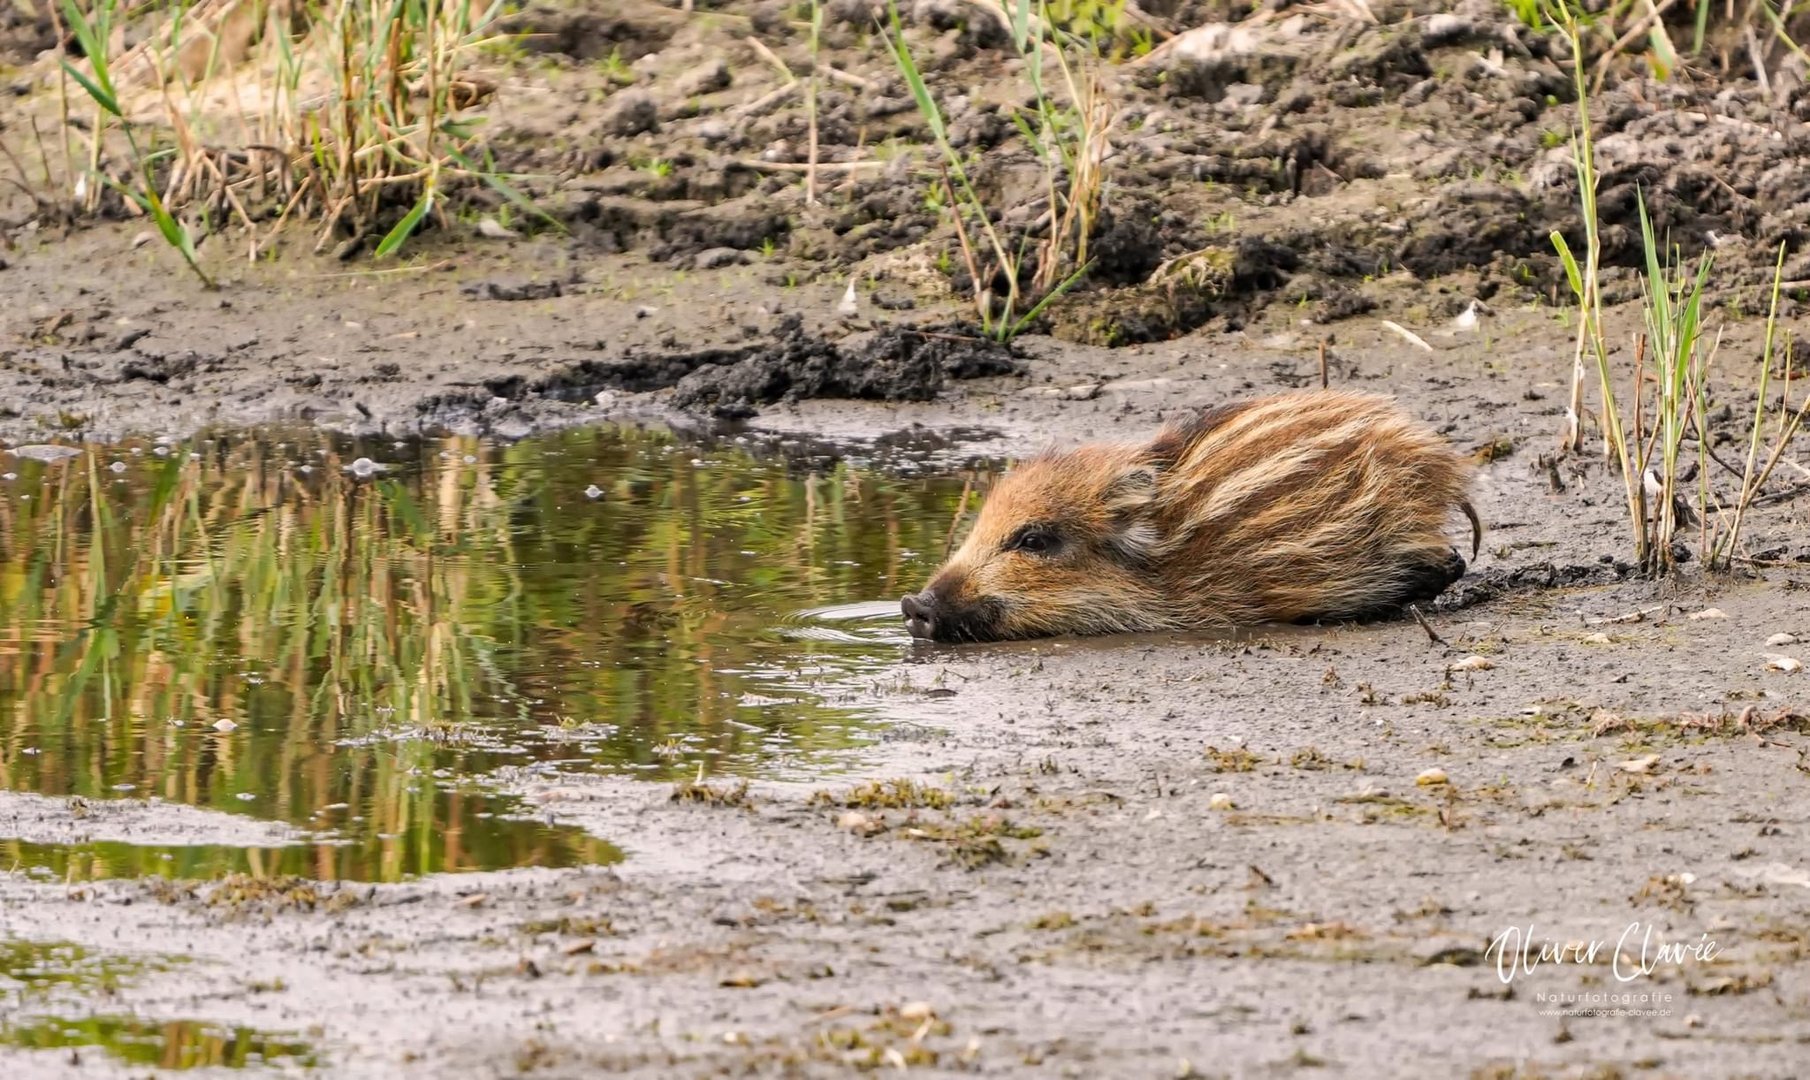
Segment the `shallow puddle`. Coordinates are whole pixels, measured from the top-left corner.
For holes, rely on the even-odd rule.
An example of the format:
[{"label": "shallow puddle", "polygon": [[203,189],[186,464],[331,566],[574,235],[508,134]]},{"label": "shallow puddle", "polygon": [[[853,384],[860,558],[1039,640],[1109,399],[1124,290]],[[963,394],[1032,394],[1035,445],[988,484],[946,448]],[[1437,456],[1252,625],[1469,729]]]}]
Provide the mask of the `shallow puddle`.
[{"label": "shallow puddle", "polygon": [[488,785],[499,770],[610,771],[667,779],[732,772],[794,776],[830,766],[869,739],[877,670],[908,647],[895,604],[940,558],[968,479],[943,462],[939,476],[910,476],[931,450],[893,447],[885,470],[832,462],[799,446],[754,454],[732,439],[682,442],[665,432],[611,428],[571,431],[509,444],[463,437],[388,443],[305,432],[263,432],[178,443],[111,446],[50,462],[0,452],[0,784],[13,790],[95,798],[154,797],[289,823],[309,832],[312,842],[281,849],[0,842],[0,862],[60,878],[153,874],[210,877],[231,869],[377,881],[441,871],[606,861],[620,856],[608,842],[538,819]]},{"label": "shallow puddle", "polygon": [[133,977],[149,972],[167,970],[186,961],[181,957],[167,956],[146,957],[96,953],[70,942],[0,938],[0,1005],[4,1005],[6,1014],[27,1006],[40,1008],[76,1004],[108,993]]},{"label": "shallow puddle", "polygon": [[143,974],[167,971],[186,962],[182,957],[96,953],[69,942],[0,939],[0,1045],[29,1050],[66,1049],[79,1051],[61,1062],[72,1065],[80,1062],[79,1049],[93,1047],[127,1063],[167,1069],[252,1066],[269,1062],[311,1066],[316,1062],[313,1047],[296,1038],[193,1019],[157,1020],[105,1013],[88,1015],[88,1010]]},{"label": "shallow puddle", "polygon": [[[23,1050],[95,1048],[129,1064],[173,1070],[213,1067],[244,1068],[269,1063],[311,1067],[317,1062],[311,1044],[288,1036],[272,1035],[241,1027],[231,1027],[198,1020],[152,1020],[126,1016],[99,1015],[73,1019],[38,1017],[0,1025],[0,1043]],[[65,1060],[79,1063],[79,1056]]]}]

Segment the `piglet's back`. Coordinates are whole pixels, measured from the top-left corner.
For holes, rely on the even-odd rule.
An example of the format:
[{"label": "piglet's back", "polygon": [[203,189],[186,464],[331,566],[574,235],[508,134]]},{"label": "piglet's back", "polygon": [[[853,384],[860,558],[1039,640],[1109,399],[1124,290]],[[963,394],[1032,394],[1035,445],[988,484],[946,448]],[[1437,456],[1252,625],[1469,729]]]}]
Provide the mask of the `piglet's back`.
[{"label": "piglet's back", "polygon": [[1161,476],[1154,507],[1159,536],[1154,565],[1169,587],[1185,597],[1200,621],[1244,623],[1266,620],[1363,617],[1437,592],[1465,571],[1450,539],[1458,514],[1472,518],[1474,555],[1477,525],[1467,497],[1473,466],[1438,434],[1379,395],[1325,390],[1280,395],[1215,408],[1162,432],[1150,446]]}]

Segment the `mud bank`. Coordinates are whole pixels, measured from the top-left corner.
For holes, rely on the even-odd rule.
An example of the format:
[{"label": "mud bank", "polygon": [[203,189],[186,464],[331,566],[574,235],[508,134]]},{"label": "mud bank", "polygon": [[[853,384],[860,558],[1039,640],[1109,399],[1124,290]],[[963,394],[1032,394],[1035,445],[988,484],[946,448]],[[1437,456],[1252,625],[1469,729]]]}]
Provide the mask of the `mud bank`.
[{"label": "mud bank", "polygon": [[[2,210],[13,245],[0,259],[0,436],[11,448],[300,420],[361,433],[474,432],[505,442],[557,426],[635,419],[810,445],[802,469],[880,445],[935,446],[941,462],[1019,454],[1055,439],[1142,434],[1174,411],[1319,380],[1322,341],[1330,382],[1392,392],[1480,460],[1484,553],[1421,625],[1405,622],[1215,639],[1145,638],[948,650],[898,645],[847,705],[872,712],[886,733],[833,779],[692,787],[523,771],[498,778],[548,820],[619,844],[620,865],[435,876],[405,884],[69,882],[0,874],[5,934],[38,949],[0,975],[35,1016],[91,1016],[95,985],[18,977],[80,951],[127,963],[103,996],[109,1014],[259,1033],[272,1070],[352,1076],[846,1075],[852,1068],[1009,1076],[1795,1076],[1810,1049],[1808,679],[1770,661],[1806,657],[1810,522],[1789,467],[1749,526],[1742,574],[1650,581],[1628,572],[1619,483],[1596,454],[1556,457],[1573,328],[1555,308],[1548,229],[1573,229],[1560,145],[1567,85],[1549,47],[1491,9],[1390,12],[1385,26],[1274,19],[1130,77],[1112,269],[1013,350],[950,355],[957,304],[919,175],[851,169],[814,209],[801,199],[797,166],[804,120],[794,104],[758,111],[780,80],[745,40],[751,30],[799,68],[798,29],[764,5],[728,3],[692,19],[651,3],[524,13],[544,64],[501,127],[520,163],[559,174],[536,191],[570,231],[510,240],[436,234],[390,272],[295,252],[247,268],[209,239],[225,287],[202,294],[129,224],[65,230]],[[1737,77],[1672,85],[1613,79],[1601,100],[1610,260],[1626,265],[1637,181],[1688,252],[1717,243],[1725,371],[1755,362],[1761,278],[1783,238],[1797,279],[1802,88],[1779,69],[1769,108]],[[940,89],[973,146],[1000,152],[988,185],[1022,185],[997,40],[922,3],[907,13]],[[152,804],[7,798],[0,815],[31,840],[251,844],[277,836]],[[858,24],[861,5],[831,5],[828,63],[874,85],[825,84],[825,159],[843,165],[916,122]],[[148,1061],[31,1038],[5,1049],[7,1075],[140,1075]],[[1215,295],[1180,304],[1148,283],[1163,261],[1203,252],[1223,271]],[[1601,943],[1596,961],[1513,970],[1496,940]],[[1738,433],[1745,381],[1729,375],[1717,430]],[[1623,364],[1636,315],[1621,309],[1611,335]],[[23,775],[32,748],[7,745],[0,763]],[[1209,17],[1184,3],[1160,16],[1195,26]],[[1659,944],[1716,947],[1655,960]]]},{"label": "mud bank", "polygon": [[[1801,845],[1807,740],[1802,677],[1767,667],[1780,633],[1810,639],[1801,611],[1810,545],[1801,499],[1781,498],[1751,523],[1757,577],[1646,580],[1626,574],[1617,482],[1593,457],[1548,464],[1569,358],[1566,328],[1535,312],[1485,318],[1478,330],[1415,323],[1433,351],[1408,345],[1375,314],[1347,321],[1327,357],[1333,381],[1389,390],[1485,462],[1478,505],[1486,527],[1483,557],[1428,620],[1439,641],[1412,622],[1292,631],[1232,641],[1150,638],[951,650],[899,647],[849,705],[874,711],[886,737],[849,757],[846,779],[697,787],[522,773],[499,778],[548,819],[619,843],[619,866],[434,877],[403,885],[48,883],[17,874],[1,880],[10,934],[149,958],[109,1001],[120,1012],[298,1038],[336,1075],[844,1075],[851,1067],[992,1075],[1792,1075],[1810,1042],[1810,974],[1801,933],[1810,909]],[[481,341],[432,306],[458,307],[472,269],[447,270],[408,311],[369,283],[339,284],[315,311],[356,364],[310,388],[282,381],[313,361],[232,359],[151,388],[91,381],[75,399],[124,430],[149,420],[172,428],[184,402],[217,403],[211,419],[298,415],[279,402],[313,404],[317,421],[373,427],[468,423],[501,435],[629,412],[673,416],[669,390],[603,390],[610,409],[578,400],[583,343],[614,327],[604,365],[698,350],[658,310],[638,319],[579,294],[486,309]],[[958,452],[1010,456],[1054,438],[1140,433],[1175,409],[1317,380],[1318,329],[1280,320],[1236,334],[1116,350],[1027,341],[1020,374],[949,381],[933,401],[777,401],[744,423],[779,436],[872,440],[877,432],[944,433]],[[210,329],[144,306],[145,348],[191,348],[234,331],[259,340],[296,314],[273,299],[231,307]],[[1517,932],[1536,944],[1603,940],[1598,963],[1502,969],[1494,940]],[[64,1075],[68,1049],[8,1052],[18,1075]],[[1652,964],[1657,945],[1707,942],[1714,957]],[[83,1074],[130,1074],[104,1050],[84,1049]],[[453,391],[491,395],[483,408],[428,401]],[[832,312],[840,293],[825,287],[798,307]],[[168,393],[157,414],[131,396]],[[835,315],[806,323],[828,338]]]},{"label": "mud bank", "polygon": [[[336,1075],[582,1075],[603,1068],[634,1075],[843,1075],[850,1066],[989,1075],[1554,1075],[1791,1076],[1810,1040],[1802,930],[1810,905],[1801,850],[1805,717],[1788,706],[1785,678],[1756,664],[1763,632],[1798,617],[1776,592],[1752,588],[1658,599],[1608,591],[1554,594],[1437,623],[1447,647],[1410,625],[1291,634],[1236,643],[1144,639],[905,656],[889,692],[898,735],[861,764],[870,776],[918,778],[924,788],[755,784],[746,794],[675,798],[666,786],[567,778],[524,786],[558,820],[624,839],[629,858],[613,870],[526,871],[374,887],[51,885],[3,878],[9,933],[120,953],[183,956],[180,970],[126,980],[111,1000],[121,1010],[306,1034]],[[1601,964],[1541,966],[1503,982],[1491,942],[1516,927],[1537,942],[1606,941]],[[1658,941],[1718,944],[1713,960],[1652,964]],[[1633,993],[1653,1015],[1554,1015]],[[15,1075],[63,1075],[62,1054],[12,1054]],[[100,1054],[85,1052],[83,1074],[126,1074]],[[1711,600],[1727,620],[1689,619]],[[1636,971],[1649,926],[1648,973]]]}]

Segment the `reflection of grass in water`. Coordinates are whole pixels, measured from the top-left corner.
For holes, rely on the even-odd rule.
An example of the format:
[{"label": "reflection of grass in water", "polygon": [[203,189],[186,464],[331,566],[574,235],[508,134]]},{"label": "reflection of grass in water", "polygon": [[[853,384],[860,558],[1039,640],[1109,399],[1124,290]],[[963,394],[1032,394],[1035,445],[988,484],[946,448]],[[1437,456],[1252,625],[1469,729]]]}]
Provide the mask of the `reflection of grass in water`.
[{"label": "reflection of grass in water", "polygon": [[[519,821],[507,829],[507,844],[453,845],[442,859],[410,846],[367,835],[344,842],[266,847],[222,845],[156,846],[113,841],[53,844],[0,839],[0,868],[39,875],[62,882],[158,877],[173,880],[214,880],[235,873],[261,878],[293,876],[340,881],[397,881],[413,874],[533,866],[549,868],[615,863],[623,857],[619,848],[573,827]],[[456,830],[466,816],[455,813],[442,827]]]},{"label": "reflection of grass in water", "polygon": [[[209,1066],[241,1066],[286,1058],[295,1064],[313,1065],[315,1053],[306,1042],[191,1020],[157,1021],[107,1015],[73,1020],[32,1015],[0,1022],[0,1045],[31,1049],[97,1046],[126,1062],[175,1069]],[[79,1008],[149,972],[166,971],[188,961],[183,956],[135,956],[91,952],[71,942],[0,940],[0,1000],[15,1008],[40,1012]]]},{"label": "reflection of grass in water", "polygon": [[39,1018],[0,1025],[0,1042],[22,1049],[34,1050],[76,1047],[98,1047],[126,1063],[169,1069],[212,1067],[239,1067],[274,1062],[312,1067],[316,1059],[312,1047],[304,1041],[194,1020],[152,1020],[121,1016],[96,1016],[79,1019]]},{"label": "reflection of grass in water", "polygon": [[187,960],[180,956],[132,956],[91,952],[71,942],[8,939],[0,941],[0,1000],[14,1006],[27,1003],[44,1008],[46,1002],[77,1002],[91,995],[109,993],[141,973],[167,970]]},{"label": "reflection of grass in water", "polygon": [[[834,749],[856,738],[857,715],[815,704],[799,669],[858,672],[876,647],[778,639],[772,624],[800,606],[899,595],[939,553],[957,486],[879,477],[842,468],[802,479],[729,450],[696,451],[651,434],[582,431],[497,448],[460,437],[415,445],[416,459],[398,463],[390,446],[355,448],[313,433],[287,446],[258,438],[129,462],[121,484],[103,455],[23,469],[17,497],[0,501],[0,636],[0,695],[0,783],[15,789],[108,796],[119,788],[337,830],[363,854],[401,873],[460,866],[570,862],[569,837],[498,820],[496,800],[445,789],[448,782],[534,757],[584,758],[667,776],[755,763],[775,740],[788,751]],[[393,460],[393,470],[359,481],[344,468],[358,452]],[[801,705],[754,707],[739,703],[749,691]],[[580,493],[592,482],[606,490],[595,502]]]}]

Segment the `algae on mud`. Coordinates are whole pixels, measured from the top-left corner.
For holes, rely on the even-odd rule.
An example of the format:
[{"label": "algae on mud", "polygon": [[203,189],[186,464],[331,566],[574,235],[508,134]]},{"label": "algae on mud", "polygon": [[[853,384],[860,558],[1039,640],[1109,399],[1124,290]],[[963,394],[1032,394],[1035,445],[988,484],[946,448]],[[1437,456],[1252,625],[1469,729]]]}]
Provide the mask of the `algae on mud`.
[{"label": "algae on mud", "polygon": [[0,784],[15,790],[97,799],[146,796],[283,822],[305,831],[308,843],[268,849],[109,842],[0,846],[16,865],[62,876],[212,876],[233,870],[386,881],[433,872],[615,861],[617,849],[578,830],[531,818],[491,787],[498,772],[616,771],[661,778],[797,771],[864,740],[859,696],[867,663],[899,650],[895,628],[787,633],[802,607],[895,595],[941,552],[961,489],[958,481],[878,475],[840,464],[802,475],[726,443],[705,449],[648,431],[603,428],[502,445],[463,437],[383,445],[300,431],[224,434],[190,444],[97,447],[62,463],[23,462],[0,502],[0,651]]}]

